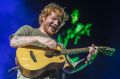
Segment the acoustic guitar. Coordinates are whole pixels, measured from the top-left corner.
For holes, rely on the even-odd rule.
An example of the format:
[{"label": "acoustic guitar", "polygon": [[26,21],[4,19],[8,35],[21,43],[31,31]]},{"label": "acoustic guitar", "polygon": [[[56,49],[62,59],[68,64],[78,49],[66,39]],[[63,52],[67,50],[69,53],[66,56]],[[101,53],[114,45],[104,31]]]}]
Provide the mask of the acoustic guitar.
[{"label": "acoustic guitar", "polygon": [[[68,49],[63,49],[65,50],[61,49],[58,45],[57,48],[58,49],[54,50],[54,51],[47,48],[42,48],[34,46],[25,46],[27,47],[23,47],[17,48],[16,52],[16,56],[17,64],[20,68],[20,70],[23,76],[32,78],[37,77],[43,73],[44,72],[49,70],[62,68],[66,59],[65,56],[66,55],[81,53],[88,52],[89,50],[89,48],[84,48]],[[108,47],[104,47],[100,46],[102,47],[98,47],[98,53],[103,53],[103,54],[111,56],[115,50],[116,49]]]}]

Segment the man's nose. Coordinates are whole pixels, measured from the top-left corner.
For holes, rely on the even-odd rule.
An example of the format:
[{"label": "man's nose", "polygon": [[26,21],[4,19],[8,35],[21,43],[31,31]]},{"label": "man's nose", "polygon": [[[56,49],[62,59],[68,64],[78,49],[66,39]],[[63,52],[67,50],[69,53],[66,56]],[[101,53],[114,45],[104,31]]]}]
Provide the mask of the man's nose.
[{"label": "man's nose", "polygon": [[56,25],[58,25],[58,20],[55,20],[54,23]]}]

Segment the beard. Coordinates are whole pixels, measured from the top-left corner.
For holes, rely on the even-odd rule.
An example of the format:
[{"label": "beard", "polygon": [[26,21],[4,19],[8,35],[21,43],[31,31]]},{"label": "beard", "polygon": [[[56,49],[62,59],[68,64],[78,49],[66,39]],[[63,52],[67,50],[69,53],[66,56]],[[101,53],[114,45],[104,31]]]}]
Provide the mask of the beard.
[{"label": "beard", "polygon": [[55,34],[58,30],[59,29],[55,27],[50,25],[51,24],[45,24],[43,28],[46,33],[51,36]]}]

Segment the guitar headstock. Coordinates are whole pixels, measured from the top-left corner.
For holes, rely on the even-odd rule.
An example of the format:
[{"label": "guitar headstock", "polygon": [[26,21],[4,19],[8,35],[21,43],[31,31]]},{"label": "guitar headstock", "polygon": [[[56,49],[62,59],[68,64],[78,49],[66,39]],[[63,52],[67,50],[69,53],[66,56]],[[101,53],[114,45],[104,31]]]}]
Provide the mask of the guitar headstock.
[{"label": "guitar headstock", "polygon": [[105,47],[101,46],[103,47],[98,47],[98,53],[103,53],[105,55],[112,56],[115,51],[115,48]]}]

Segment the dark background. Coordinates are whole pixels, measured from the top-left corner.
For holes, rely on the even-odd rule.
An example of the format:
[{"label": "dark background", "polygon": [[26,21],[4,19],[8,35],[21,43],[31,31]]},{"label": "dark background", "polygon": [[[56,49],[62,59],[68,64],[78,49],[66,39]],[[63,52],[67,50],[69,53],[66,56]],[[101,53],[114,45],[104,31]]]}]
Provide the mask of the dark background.
[{"label": "dark background", "polygon": [[[15,56],[15,49],[10,47],[9,42],[9,36],[12,34],[19,28],[23,25],[30,25],[34,27],[38,27],[39,26],[38,21],[38,16],[42,8],[46,5],[51,2],[55,2],[61,6],[63,6],[67,8],[65,10],[69,13],[67,14],[71,13],[72,10],[77,9],[80,11],[80,19],[79,21],[85,24],[90,22],[90,23],[94,24],[92,25],[91,36],[89,37],[84,37],[82,38],[77,46],[69,46],[69,48],[80,47],[88,46],[92,44],[93,43],[96,45],[100,45],[114,47],[116,50],[115,54],[113,56],[109,57],[110,56],[99,55],[96,60],[92,64],[88,66],[84,69],[72,75],[70,75],[69,74],[68,79],[120,79],[120,62],[119,64],[120,58],[120,41],[120,29],[119,31],[120,25],[120,1],[118,0],[48,0],[50,1],[46,0],[0,0],[0,37],[1,35],[0,42],[0,79],[15,79],[16,72],[14,72],[11,74],[9,74],[7,73],[8,69],[9,69],[15,66],[14,60]],[[65,29],[69,28],[67,24],[71,21],[68,21],[64,27],[64,30],[62,28],[60,32],[62,31],[65,31]]]}]

